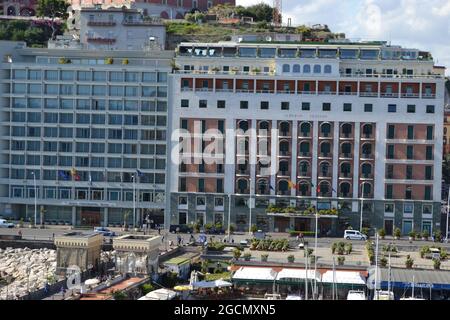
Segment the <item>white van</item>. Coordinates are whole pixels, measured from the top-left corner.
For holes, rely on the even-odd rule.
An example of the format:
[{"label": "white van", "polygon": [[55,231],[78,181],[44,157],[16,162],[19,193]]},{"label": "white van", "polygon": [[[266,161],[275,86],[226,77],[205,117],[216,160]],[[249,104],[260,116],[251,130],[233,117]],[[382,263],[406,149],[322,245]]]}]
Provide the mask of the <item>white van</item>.
[{"label": "white van", "polygon": [[344,239],[349,240],[362,240],[366,241],[367,240],[367,236],[363,234],[358,231],[354,230],[345,230],[344,237]]},{"label": "white van", "polygon": [[6,222],[8,221],[4,219],[0,219],[0,228],[14,228],[14,224],[12,223]]}]

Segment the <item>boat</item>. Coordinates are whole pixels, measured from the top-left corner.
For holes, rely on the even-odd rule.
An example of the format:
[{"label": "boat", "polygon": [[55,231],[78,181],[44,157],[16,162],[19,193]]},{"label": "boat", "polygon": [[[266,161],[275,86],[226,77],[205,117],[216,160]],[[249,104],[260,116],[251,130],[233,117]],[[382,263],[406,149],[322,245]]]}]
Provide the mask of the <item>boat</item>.
[{"label": "boat", "polygon": [[272,294],[266,293],[264,297],[264,300],[282,300],[281,295],[279,294]]},{"label": "boat", "polygon": [[302,300],[304,299],[300,296],[296,295],[288,295],[286,298],[286,300]]},{"label": "boat", "polygon": [[394,300],[394,293],[391,291],[382,291],[380,290],[375,292],[374,299],[372,300]]},{"label": "boat", "polygon": [[352,290],[350,290],[347,295],[347,300],[367,300],[364,291]]},{"label": "boat", "polygon": [[399,299],[402,300],[426,300],[422,298],[419,298],[415,297],[415,289],[414,291],[415,287],[415,278],[413,275],[412,288],[412,296],[410,297],[403,297]]}]

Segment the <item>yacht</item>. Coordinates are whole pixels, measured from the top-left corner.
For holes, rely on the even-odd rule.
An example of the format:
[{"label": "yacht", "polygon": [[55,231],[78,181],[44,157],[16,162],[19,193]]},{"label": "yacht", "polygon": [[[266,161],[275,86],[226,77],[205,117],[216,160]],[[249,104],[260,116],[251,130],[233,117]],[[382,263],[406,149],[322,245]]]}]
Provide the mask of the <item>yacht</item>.
[{"label": "yacht", "polygon": [[367,300],[366,297],[365,292],[363,291],[353,290],[348,291],[347,300]]},{"label": "yacht", "polygon": [[375,295],[373,300],[394,300],[394,293],[391,291],[377,291],[376,290]]}]

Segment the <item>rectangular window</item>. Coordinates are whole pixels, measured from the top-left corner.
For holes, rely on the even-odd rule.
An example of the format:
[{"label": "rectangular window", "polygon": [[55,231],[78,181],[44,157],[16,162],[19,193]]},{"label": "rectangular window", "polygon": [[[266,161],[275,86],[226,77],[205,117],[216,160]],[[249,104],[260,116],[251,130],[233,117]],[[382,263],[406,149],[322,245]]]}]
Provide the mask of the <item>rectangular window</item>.
[{"label": "rectangular window", "polygon": [[407,105],[407,113],[415,113],[416,107],[415,105]]},{"label": "rectangular window", "polygon": [[435,106],[433,105],[427,105],[426,108],[426,113],[430,114],[434,114],[435,112]]},{"label": "rectangular window", "polygon": [[281,102],[281,110],[289,110],[289,102]]},{"label": "rectangular window", "polygon": [[431,186],[425,186],[424,195],[424,200],[432,200],[431,193],[432,189]]},{"label": "rectangular window", "polygon": [[223,193],[223,179],[217,179],[216,182],[216,192],[219,193]]},{"label": "rectangular window", "polygon": [[433,168],[432,166],[425,166],[425,180],[433,180],[432,174]]},{"label": "rectangular window", "polygon": [[189,100],[187,99],[182,99],[181,102],[180,106],[182,107],[180,108],[188,108],[189,106]]},{"label": "rectangular window", "polygon": [[207,100],[200,100],[199,103],[199,108],[207,108]]},{"label": "rectangular window", "polygon": [[414,139],[414,126],[412,125],[408,125],[407,130],[407,139],[411,140]]},{"label": "rectangular window", "polygon": [[388,128],[387,139],[394,139],[395,137],[395,125],[388,125]]},{"label": "rectangular window", "polygon": [[343,107],[343,111],[346,112],[351,112],[352,110],[352,104],[348,103],[344,103]]},{"label": "rectangular window", "polygon": [[433,147],[431,146],[426,146],[426,160],[433,160]]},{"label": "rectangular window", "polygon": [[248,109],[248,101],[240,101],[240,109]]},{"label": "rectangular window", "polygon": [[205,192],[205,182],[203,178],[199,178],[198,181],[198,192]]},{"label": "rectangular window", "polygon": [[310,103],[308,102],[303,102],[301,107],[302,111],[309,111],[310,109]]},{"label": "rectangular window", "polygon": [[261,101],[260,106],[261,110],[268,110],[269,108],[269,102],[267,101]]},{"label": "rectangular window", "polygon": [[398,107],[394,104],[389,104],[388,107],[388,112],[391,113],[396,113],[396,108]]},{"label": "rectangular window", "polygon": [[429,140],[433,140],[433,126],[427,126],[427,138],[425,139]]},{"label": "rectangular window", "polygon": [[406,179],[409,180],[413,179],[413,169],[411,165],[407,165],[406,168]]},{"label": "rectangular window", "polygon": [[226,101],[224,100],[218,100],[217,103],[217,108],[224,109],[226,106]]},{"label": "rectangular window", "polygon": [[394,147],[396,146],[392,145],[388,145],[387,148],[387,159],[394,159]]},{"label": "rectangular window", "polygon": [[393,165],[386,165],[386,179],[392,179],[394,178],[393,169]]},{"label": "rectangular window", "polygon": [[384,198],[388,199],[392,199],[393,197],[393,186],[388,184],[387,186],[386,184],[386,197]]},{"label": "rectangular window", "polygon": [[373,105],[371,104],[365,104],[364,107],[364,112],[373,112]]},{"label": "rectangular window", "polygon": [[323,103],[322,106],[323,111],[331,111],[331,103]]},{"label": "rectangular window", "polygon": [[408,145],[406,151],[407,155],[407,159],[409,160],[413,160],[414,156],[414,149],[412,145]]}]

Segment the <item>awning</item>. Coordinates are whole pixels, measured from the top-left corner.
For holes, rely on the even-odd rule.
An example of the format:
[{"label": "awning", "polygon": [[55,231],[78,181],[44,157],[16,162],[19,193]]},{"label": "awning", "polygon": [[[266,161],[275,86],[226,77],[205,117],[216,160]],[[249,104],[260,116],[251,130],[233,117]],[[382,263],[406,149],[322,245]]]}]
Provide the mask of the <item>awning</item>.
[{"label": "awning", "polygon": [[273,282],[276,278],[277,272],[271,268],[256,268],[246,267],[242,267],[236,271],[232,278],[232,282]]},{"label": "awning", "polygon": [[194,289],[199,288],[214,288],[229,287],[233,285],[229,282],[228,282],[221,280],[217,280],[213,281],[203,281],[195,282],[191,285]]},{"label": "awning", "polygon": [[322,276],[322,283],[325,284],[332,284],[334,283],[344,285],[359,285],[364,286],[366,285],[366,281],[363,277],[360,272],[348,271],[335,271],[335,275],[333,278],[333,272],[334,271],[330,270],[325,272]]},{"label": "awning", "polygon": [[163,289],[160,289],[153,291],[150,292],[143,297],[142,297],[137,300],[170,300],[174,299],[177,295],[177,293],[171,290],[166,289],[162,288]]},{"label": "awning", "polygon": [[[391,288],[398,288],[400,289],[411,288],[414,280],[414,288],[423,288],[435,290],[450,290],[450,271],[436,270],[427,270],[401,269],[391,268],[390,284]],[[387,288],[389,280],[389,270],[384,268],[380,270],[381,275],[380,288]]]},{"label": "awning", "polygon": [[308,274],[307,274],[305,269],[299,269],[283,268],[277,275],[276,280],[277,282],[288,283],[297,283],[303,280],[307,279],[314,280],[314,279],[319,282],[321,281],[320,273],[313,270],[308,270]]}]

